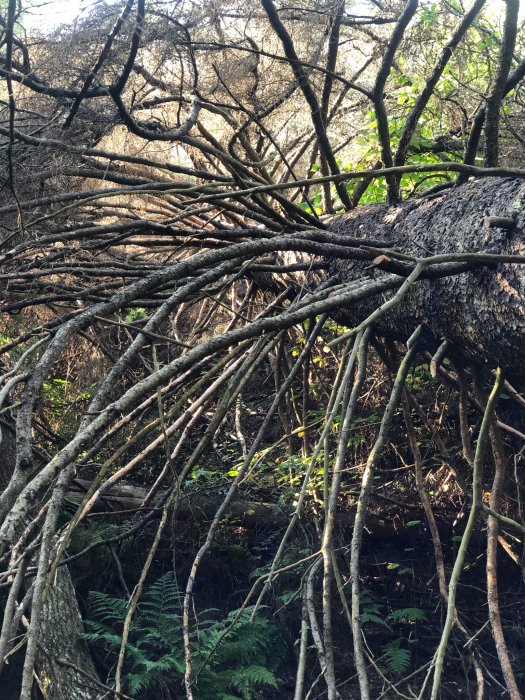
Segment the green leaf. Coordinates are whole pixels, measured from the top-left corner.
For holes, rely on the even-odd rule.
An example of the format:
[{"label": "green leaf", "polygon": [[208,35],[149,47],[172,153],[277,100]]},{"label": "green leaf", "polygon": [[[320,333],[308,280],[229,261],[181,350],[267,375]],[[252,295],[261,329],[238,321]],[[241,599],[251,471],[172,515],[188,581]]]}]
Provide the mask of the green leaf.
[{"label": "green leaf", "polygon": [[373,613],[369,612],[364,612],[359,616],[360,622],[368,622],[376,624],[386,628],[390,630],[391,628],[387,621],[383,618]]},{"label": "green leaf", "polygon": [[[218,610],[204,610],[198,617],[190,638],[196,667],[204,665],[199,677],[199,697],[208,700],[231,698],[235,700],[256,700],[263,688],[278,687],[275,672],[283,658],[285,646],[277,624],[266,616],[264,608],[251,620],[254,610],[253,606],[245,608],[239,616],[235,609],[224,619],[218,619]],[[183,682],[185,666],[182,638],[181,594],[171,571],[146,588],[131,626],[123,677],[123,685],[126,691],[143,700],[157,700],[162,683],[178,686]],[[115,664],[121,644],[122,625],[127,612],[128,600],[93,591],[88,598],[90,614],[97,619],[85,621],[88,631],[83,637],[93,643],[102,645],[111,665]]]},{"label": "green leaf", "polygon": [[401,647],[402,639],[397,639],[385,645],[384,650],[385,662],[387,669],[395,675],[399,677],[404,675],[408,669],[410,665],[411,656],[410,651]]},{"label": "green leaf", "polygon": [[411,607],[393,611],[388,618],[393,622],[414,622],[420,620],[427,620],[425,612],[421,609],[416,607]]}]

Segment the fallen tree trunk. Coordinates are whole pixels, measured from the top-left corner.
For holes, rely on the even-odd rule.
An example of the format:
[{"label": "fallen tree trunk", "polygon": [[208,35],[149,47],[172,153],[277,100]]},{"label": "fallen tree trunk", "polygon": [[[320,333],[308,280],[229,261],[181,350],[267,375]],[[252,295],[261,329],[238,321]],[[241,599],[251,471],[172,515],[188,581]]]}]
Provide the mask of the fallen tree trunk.
[{"label": "fallen tree trunk", "polygon": [[[282,529],[287,526],[292,516],[292,510],[270,502],[247,501],[240,498],[231,502],[224,517],[224,522],[229,524],[234,528],[257,529]],[[393,502],[394,515],[391,519],[387,510],[391,502],[387,496],[377,493],[375,495],[379,502],[385,501],[385,511],[368,516],[367,541],[382,542],[393,541],[397,538],[408,541],[419,536],[413,526],[405,526],[395,520],[400,508],[410,512],[421,513],[421,504]],[[177,530],[183,525],[191,524],[198,528],[206,526],[211,522],[222,502],[222,497],[212,493],[182,494],[176,513]],[[104,490],[94,510],[100,513],[106,511],[108,521],[114,514],[117,518],[128,510],[139,509],[148,492],[147,488],[119,482]],[[355,508],[344,498],[338,509],[337,520],[341,532],[351,533],[355,518]],[[462,530],[462,524],[457,528],[449,523],[451,511],[443,508],[435,511],[438,517],[439,530],[442,536],[449,538],[455,534],[457,529]],[[78,505],[92,482],[82,479],[76,479],[67,493],[67,502]],[[150,507],[158,507],[161,499],[159,495],[150,502]],[[311,508],[307,505],[304,513],[309,517],[313,517]],[[185,528],[180,531],[185,535]]]},{"label": "fallen tree trunk", "polygon": [[[410,201],[396,207],[381,204],[357,209],[330,222],[330,231],[348,236],[388,241],[394,251],[420,258],[435,254],[468,253],[525,254],[525,181],[512,179],[484,178],[433,197]],[[492,264],[458,275],[439,279],[418,281],[399,305],[388,312],[378,325],[378,331],[394,338],[406,339],[418,324],[423,324],[433,339],[446,338],[461,351],[465,350],[478,360],[492,366],[503,365],[515,379],[525,380],[525,267],[514,264]],[[350,281],[367,274],[377,277],[383,273],[362,262],[343,260],[330,261],[330,272],[339,276],[342,281]],[[336,315],[342,322],[352,325],[362,320],[377,307],[377,298],[343,310]]]},{"label": "fallen tree trunk", "polygon": [[[286,511],[280,510],[272,503],[239,500],[231,503],[228,510],[228,515],[233,521],[246,527],[264,526],[280,526],[288,521],[288,515]],[[118,483],[104,489],[98,502],[96,510],[107,510],[109,516],[113,510],[122,511],[140,509],[150,489],[125,483]],[[185,521],[207,522],[212,519],[222,501],[222,496],[210,492],[191,496],[182,495],[177,510],[177,519]],[[67,493],[67,500],[77,506],[91,485],[90,480],[76,479]],[[148,508],[159,508],[162,501],[160,493],[148,504]]]}]

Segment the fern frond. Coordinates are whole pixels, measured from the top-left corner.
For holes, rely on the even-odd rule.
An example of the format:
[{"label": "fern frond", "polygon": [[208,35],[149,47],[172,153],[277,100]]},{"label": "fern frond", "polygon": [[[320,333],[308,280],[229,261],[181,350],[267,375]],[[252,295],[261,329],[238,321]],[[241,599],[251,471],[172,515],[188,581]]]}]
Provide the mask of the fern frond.
[{"label": "fern frond", "polygon": [[[192,629],[191,638],[195,663],[207,663],[200,674],[197,685],[198,697],[204,700],[255,700],[259,695],[256,688],[278,687],[274,671],[282,660],[282,639],[275,623],[260,610],[254,620],[250,619],[253,606],[243,611],[233,628],[224,637],[224,631],[230,627],[238,612],[234,610],[224,619],[217,619],[218,611],[214,609],[205,610],[198,618],[196,628]],[[125,686],[131,694],[144,700],[157,699],[161,683],[181,684],[185,668],[182,638],[181,597],[172,573],[168,572],[145,590],[130,630],[124,674]],[[90,641],[102,643],[115,654],[121,645],[121,631],[128,605],[126,600],[95,591],[90,596],[90,609],[95,620],[86,622],[88,632],[84,637]]]},{"label": "fern frond", "polygon": [[388,670],[398,677],[404,675],[410,666],[411,655],[409,650],[401,647],[402,639],[397,639],[387,644],[384,648],[385,663]]},{"label": "fern frond", "polygon": [[266,686],[277,687],[277,681],[275,675],[265,667],[257,665],[253,665],[242,668],[236,671],[231,674],[231,685],[242,693],[246,693],[256,686]]},{"label": "fern frond", "polygon": [[414,607],[405,608],[394,611],[390,614],[389,619],[394,622],[414,622],[420,620],[426,620],[426,614],[422,609]]},{"label": "fern frond", "polygon": [[83,639],[89,642],[102,642],[111,649],[116,649],[120,648],[121,642],[121,636],[112,632],[109,630],[102,630],[100,629],[90,633],[86,632],[81,635]]},{"label": "fern frond", "polygon": [[384,627],[390,630],[391,628],[387,621],[382,617],[372,612],[364,612],[359,616],[360,622],[368,622],[376,624]]},{"label": "fern frond", "polygon": [[128,604],[126,600],[122,598],[117,598],[101,592],[91,591],[88,597],[88,606],[92,615],[102,621],[109,623],[121,623],[125,617],[127,610]]}]

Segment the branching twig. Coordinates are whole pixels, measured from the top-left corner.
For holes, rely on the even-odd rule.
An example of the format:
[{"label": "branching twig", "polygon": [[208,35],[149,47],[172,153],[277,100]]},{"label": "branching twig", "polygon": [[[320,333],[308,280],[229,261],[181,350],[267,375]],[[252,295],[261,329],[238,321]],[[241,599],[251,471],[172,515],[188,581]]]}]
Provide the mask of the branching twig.
[{"label": "branching twig", "polygon": [[363,645],[361,623],[359,618],[360,612],[360,566],[359,562],[363,532],[372,488],[375,468],[380,457],[391,427],[395,412],[399,402],[411,361],[416,351],[417,342],[422,327],[418,327],[407,342],[408,350],[399,367],[387,406],[384,412],[379,432],[373,447],[369,454],[363,475],[360,494],[358,502],[350,550],[351,556],[350,573],[352,592],[352,626],[355,664],[358,676],[361,695],[362,700],[369,700],[369,687]]},{"label": "branching twig", "polygon": [[463,535],[449,583],[447,614],[440,642],[435,654],[434,667],[434,676],[431,694],[431,700],[438,700],[445,657],[448,642],[456,616],[456,609],[455,605],[458,582],[462,570],[474,524],[482,504],[482,473],[489,436],[490,427],[494,411],[502,385],[502,373],[500,369],[497,374],[494,386],[487,402],[479,435],[473,465],[472,490],[472,503],[468,520]]}]

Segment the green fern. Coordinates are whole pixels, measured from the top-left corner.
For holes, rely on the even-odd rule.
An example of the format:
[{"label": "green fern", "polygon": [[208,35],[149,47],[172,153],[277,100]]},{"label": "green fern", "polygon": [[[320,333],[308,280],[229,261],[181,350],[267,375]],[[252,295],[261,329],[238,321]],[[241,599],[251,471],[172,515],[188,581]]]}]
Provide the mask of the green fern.
[{"label": "green fern", "polygon": [[401,648],[402,639],[397,639],[390,642],[383,648],[384,658],[384,662],[386,669],[396,676],[399,677],[405,674],[410,665],[411,657],[410,651],[402,647]]},{"label": "green fern", "polygon": [[362,623],[369,622],[386,628],[391,631],[391,628],[387,621],[387,617],[384,612],[385,606],[383,603],[376,602],[373,598],[371,592],[366,589],[364,589],[361,594],[361,612],[359,618]]},{"label": "green fern", "polygon": [[[249,620],[254,608],[246,608],[230,631],[231,626],[238,613],[234,611],[224,620],[217,619],[217,610],[205,610],[201,616],[191,638],[194,668],[202,669],[196,681],[195,696],[204,700],[255,700],[261,697],[259,689],[278,686],[274,672],[282,659],[282,639],[275,623],[260,614]],[[145,700],[159,698],[160,683],[169,686],[174,698],[181,697],[184,673],[181,606],[182,598],[172,574],[167,573],[146,589],[130,629],[123,680],[125,692]],[[89,641],[103,646],[113,666],[120,647],[122,626],[127,610],[127,601],[98,592],[91,592],[88,601],[91,619],[86,622],[88,632],[83,636]]]},{"label": "green fern", "polygon": [[232,673],[231,678],[231,685],[239,691],[243,695],[249,695],[252,689],[257,686],[270,686],[276,688],[277,686],[275,675],[265,667],[257,665],[253,665],[238,670]]},{"label": "green fern", "polygon": [[376,624],[384,627],[390,630],[391,628],[384,618],[383,618],[373,612],[369,611],[361,613],[359,618],[361,622],[368,622]]},{"label": "green fern", "polygon": [[424,611],[419,608],[412,607],[408,608],[399,609],[394,611],[390,614],[389,619],[393,622],[410,622],[423,621],[427,619]]},{"label": "green fern", "polygon": [[127,611],[127,602],[125,599],[115,598],[105,593],[95,591],[90,593],[89,598],[89,606],[91,611],[96,618],[101,621],[107,623],[117,622],[123,620]]}]

